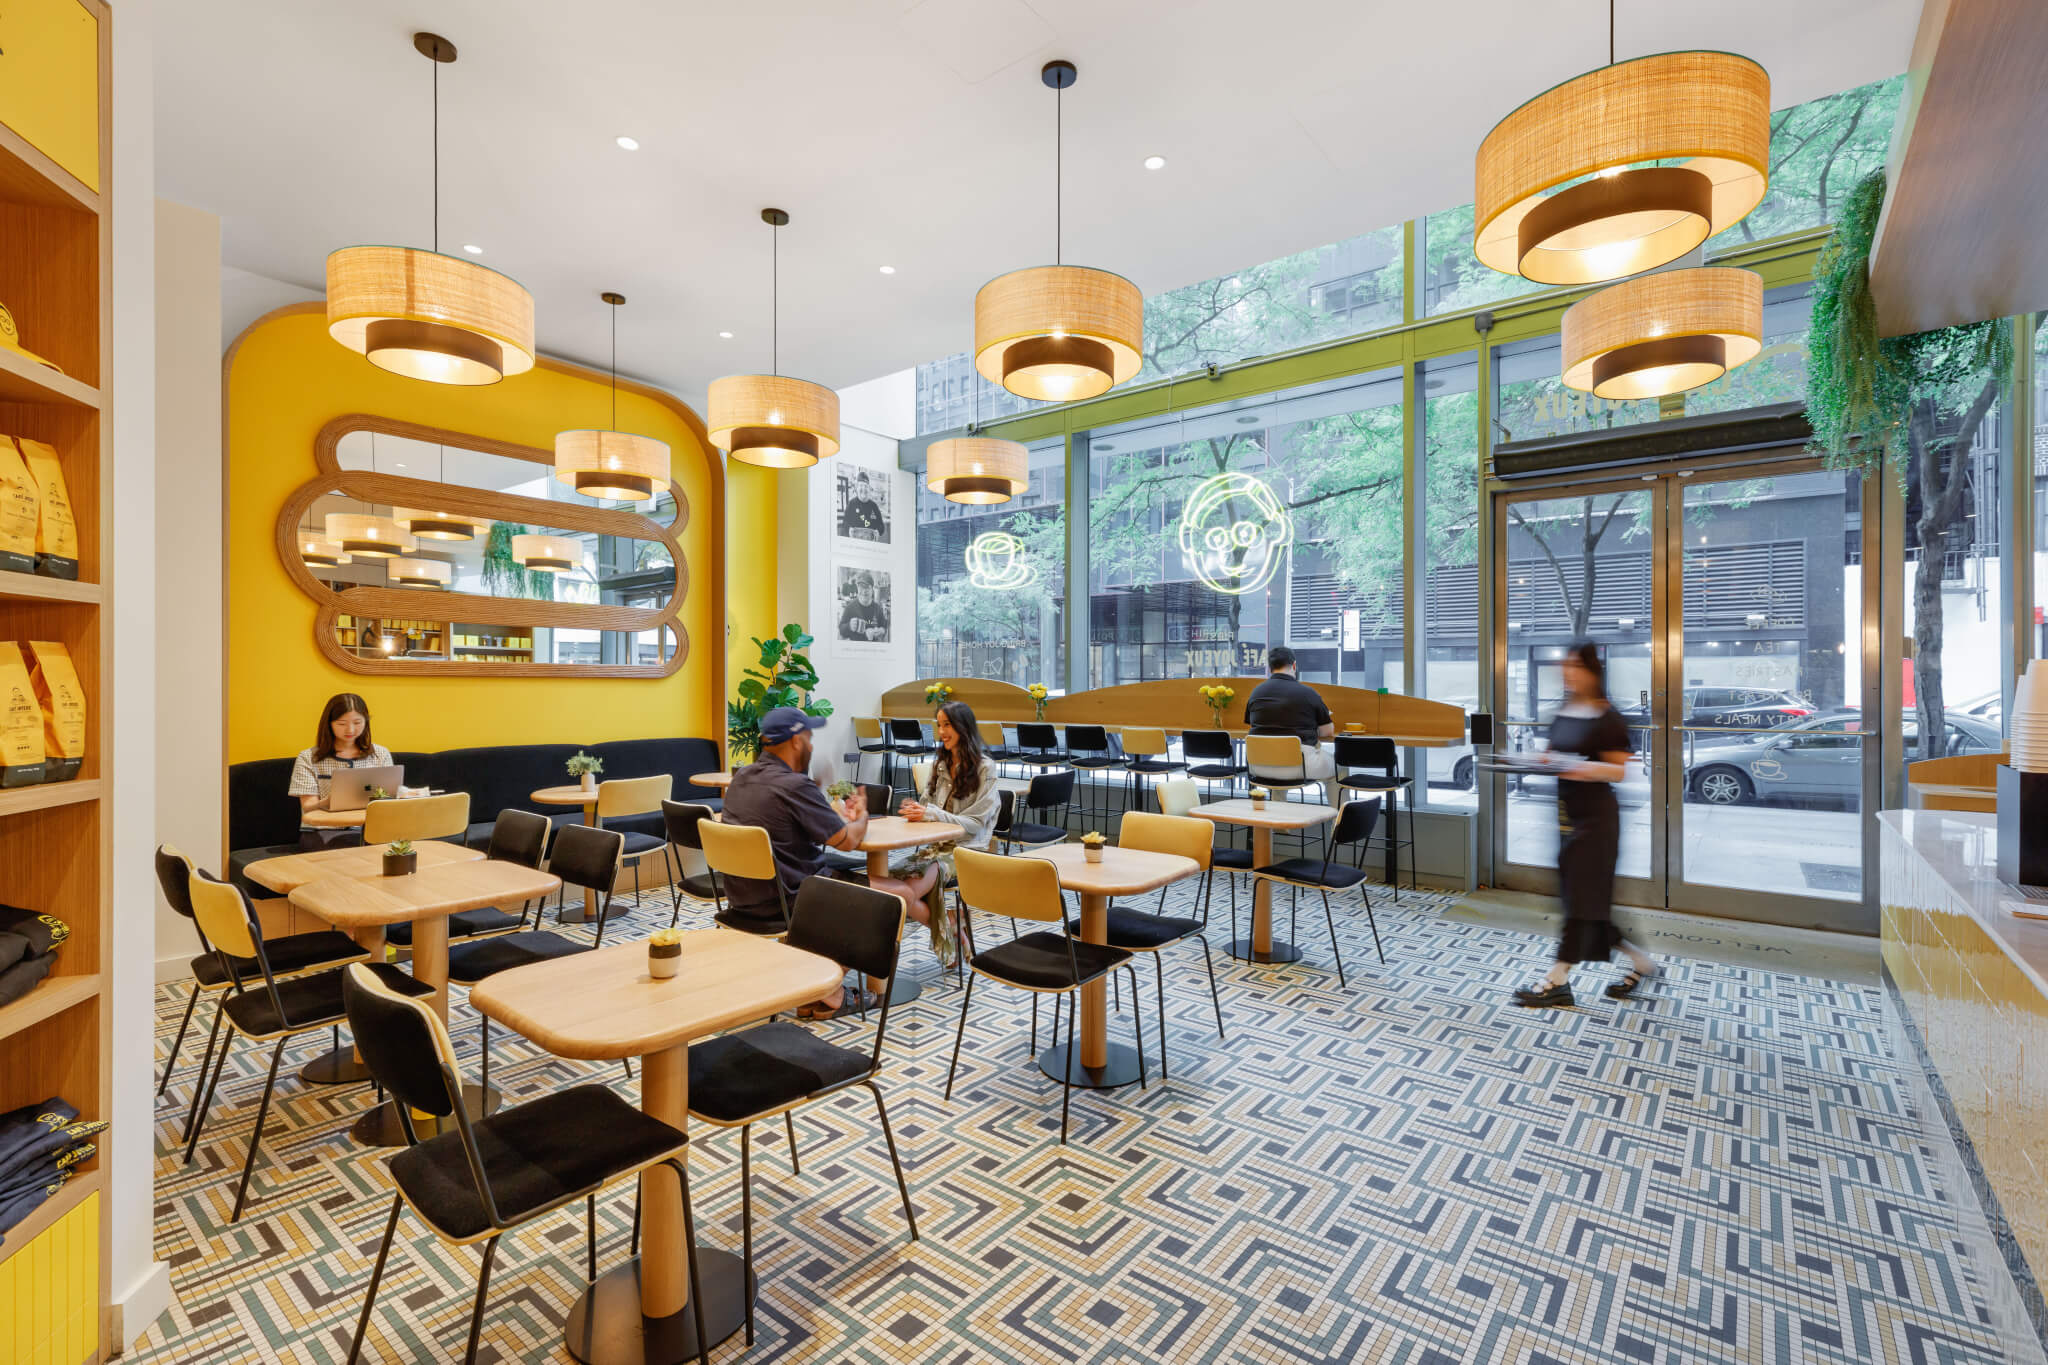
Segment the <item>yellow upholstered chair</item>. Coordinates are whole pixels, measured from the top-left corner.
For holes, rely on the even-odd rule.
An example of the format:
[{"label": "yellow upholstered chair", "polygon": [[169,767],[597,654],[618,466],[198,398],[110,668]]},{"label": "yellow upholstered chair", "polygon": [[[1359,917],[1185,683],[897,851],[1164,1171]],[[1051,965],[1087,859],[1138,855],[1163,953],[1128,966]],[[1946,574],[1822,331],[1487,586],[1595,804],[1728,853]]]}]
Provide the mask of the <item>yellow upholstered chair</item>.
[{"label": "yellow upholstered chair", "polygon": [[[1210,821],[1197,817],[1132,810],[1126,814],[1120,831],[1118,847],[1186,857],[1198,863],[1203,877],[1197,903],[1198,916],[1166,916],[1165,905],[1169,888],[1162,888],[1157,914],[1114,903],[1108,909],[1106,939],[1110,946],[1153,956],[1157,989],[1162,1079],[1167,1077],[1163,964],[1158,953],[1189,938],[1201,941],[1220,1037],[1225,1033],[1207,934],[1215,826]],[[1193,780],[1180,779],[1192,790]],[[1078,922],[1069,927],[1078,933]]]},{"label": "yellow upholstered chair", "polygon": [[368,803],[363,830],[365,844],[384,844],[400,840],[449,839],[461,842],[468,833],[470,801],[468,793],[456,792],[439,796],[375,800]]},{"label": "yellow upholstered chair", "polygon": [[[602,828],[608,820],[659,812],[672,793],[673,777],[669,773],[652,776],[604,781],[598,784],[596,823]],[[634,831],[621,831],[624,839],[622,861],[632,867],[635,880],[635,909],[641,892],[640,864],[644,858],[666,853],[666,838]]]},{"label": "yellow upholstered chair", "polygon": [[787,933],[789,906],[776,869],[770,837],[763,827],[730,824],[714,819],[701,819],[697,825],[702,850],[708,869],[722,877],[767,881],[774,883],[780,912],[777,920],[735,914],[728,908],[715,913],[714,920],[727,928],[778,939]]},{"label": "yellow upholstered chair", "polygon": [[[1099,981],[1119,967],[1128,971],[1132,954],[1122,949],[1083,942],[1064,932],[1038,929],[984,951],[975,946],[970,913],[962,916],[964,960],[970,971],[945,1094],[950,1099],[975,978],[984,977],[1033,994],[1032,1053],[1036,1053],[1036,1001],[1040,993],[1066,997],[1069,1044],[1063,1076],[1061,1143],[1066,1142],[1072,1073],[1079,1047],[1073,1002],[1082,986]],[[1055,865],[1043,859],[999,856],[961,847],[954,854],[960,900],[964,908],[1066,928],[1066,907]],[[1135,977],[1133,973],[1133,1020],[1139,1054],[1141,1090],[1144,1084],[1142,1026],[1137,1017]],[[1058,1047],[1058,1004],[1054,1009],[1054,1047]]]}]

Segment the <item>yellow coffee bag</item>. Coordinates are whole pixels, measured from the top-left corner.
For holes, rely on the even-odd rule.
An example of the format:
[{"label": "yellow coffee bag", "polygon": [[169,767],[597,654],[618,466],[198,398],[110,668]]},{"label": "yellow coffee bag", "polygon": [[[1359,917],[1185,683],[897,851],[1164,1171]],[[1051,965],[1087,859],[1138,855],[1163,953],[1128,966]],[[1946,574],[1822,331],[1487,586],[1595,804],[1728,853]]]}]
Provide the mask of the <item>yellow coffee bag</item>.
[{"label": "yellow coffee bag", "polygon": [[0,641],[0,787],[17,787],[41,783],[46,779],[43,714],[18,644]]},{"label": "yellow coffee bag", "polygon": [[12,437],[0,436],[0,571],[34,572],[40,500],[35,483]]},{"label": "yellow coffee bag", "polygon": [[85,696],[66,646],[58,642],[31,641],[28,646],[34,662],[30,680],[44,719],[47,781],[66,781],[75,778],[81,768],[87,745],[87,710]]},{"label": "yellow coffee bag", "polygon": [[74,579],[78,577],[78,542],[76,524],[64,475],[54,447],[38,441],[16,438],[37,487],[40,502],[36,543],[36,572],[57,578]]}]

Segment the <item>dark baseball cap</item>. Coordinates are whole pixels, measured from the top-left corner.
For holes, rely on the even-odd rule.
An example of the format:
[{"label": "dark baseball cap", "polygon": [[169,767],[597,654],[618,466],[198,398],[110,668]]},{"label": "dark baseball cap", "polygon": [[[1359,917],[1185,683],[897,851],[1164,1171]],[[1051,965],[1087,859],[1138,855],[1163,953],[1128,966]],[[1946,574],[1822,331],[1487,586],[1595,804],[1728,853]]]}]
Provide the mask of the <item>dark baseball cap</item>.
[{"label": "dark baseball cap", "polygon": [[779,707],[770,710],[760,721],[760,733],[764,744],[772,745],[782,743],[807,730],[815,730],[827,724],[827,718],[808,715],[796,707]]}]

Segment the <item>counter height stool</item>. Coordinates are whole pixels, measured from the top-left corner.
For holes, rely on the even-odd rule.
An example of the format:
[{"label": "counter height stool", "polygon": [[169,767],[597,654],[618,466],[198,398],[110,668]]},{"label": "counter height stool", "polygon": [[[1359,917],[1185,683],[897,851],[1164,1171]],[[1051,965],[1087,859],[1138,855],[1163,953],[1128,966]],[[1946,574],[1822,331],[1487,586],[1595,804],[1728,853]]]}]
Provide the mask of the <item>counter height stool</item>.
[{"label": "counter height stool", "polygon": [[[1252,869],[1252,877],[1289,886],[1298,900],[1298,890],[1305,887],[1321,892],[1341,986],[1347,983],[1336,943],[1329,892],[1357,888],[1364,904],[1380,961],[1384,966],[1384,957],[1365,884],[1367,876],[1361,865],[1363,845],[1369,840],[1381,806],[1377,797],[1346,802],[1341,808],[1334,830],[1328,835],[1320,862],[1311,856],[1289,859]],[[1357,848],[1351,865],[1333,861],[1336,850],[1347,847]]]},{"label": "counter height stool", "polygon": [[[894,758],[908,759],[912,761],[933,754],[935,746],[925,738],[922,724],[918,721],[906,719],[893,719],[888,722],[891,742],[891,753]],[[888,780],[892,793],[895,789],[893,766]]]},{"label": "counter height stool", "polygon": [[1238,761],[1235,743],[1227,730],[1184,730],[1181,735],[1181,751],[1190,777],[1209,784],[1219,781],[1226,783],[1226,795],[1247,770],[1245,765]]},{"label": "counter height stool", "polygon": [[[191,922],[201,950],[187,965],[194,983],[156,1094],[162,1097],[174,1072],[184,1039],[200,996],[227,992],[238,978],[249,979],[259,974],[259,966],[252,958],[231,959],[226,968],[194,916],[188,885],[197,870],[190,858],[166,843],[155,851],[155,870],[161,891],[172,910]],[[369,959],[370,954],[346,934],[330,929],[269,939],[264,946],[273,973],[279,980]],[[222,1021],[217,1008],[200,1068],[202,1080],[208,1072]],[[184,1137],[189,1137],[190,1119]]]},{"label": "counter height stool", "polygon": [[713,905],[714,913],[723,910],[722,893],[717,872],[706,863],[706,871],[700,874],[684,872],[682,850],[695,850],[701,859],[703,851],[698,825],[699,820],[716,819],[716,813],[706,804],[664,800],[661,805],[670,860],[672,907],[671,928],[679,923],[681,905],[685,899]]},{"label": "counter height stool", "polygon": [[891,743],[885,734],[882,720],[877,717],[857,717],[852,718],[852,728],[856,740],[855,781],[859,780],[859,764],[862,757],[873,755],[882,758],[884,780],[888,781],[892,751]]},{"label": "counter height stool", "polygon": [[986,756],[1000,768],[1004,764],[1016,762],[1019,756],[1019,751],[1009,745],[1004,727],[1000,722],[977,721],[977,730]]},{"label": "counter height stool", "polygon": [[[1300,741],[1293,735],[1248,735],[1244,741],[1248,783],[1253,786],[1263,786],[1284,801],[1288,792],[1314,790],[1320,802],[1323,795],[1322,780],[1306,776],[1305,754]],[[1301,854],[1307,856],[1306,829],[1297,832]]]},{"label": "counter height stool", "polygon": [[[280,979],[269,964],[260,923],[244,890],[196,871],[187,885],[196,924],[212,944],[222,972],[232,981],[232,988],[219,1007],[234,1033],[258,1042],[274,1041],[268,1074],[250,1137],[230,1222],[240,1220],[286,1042],[307,1033],[335,1028],[346,1016],[342,996],[344,967]],[[189,1166],[233,1043],[232,1037],[223,1041],[209,1078],[203,1077],[184,1157]],[[434,990],[392,965],[354,962],[394,992],[415,997],[433,996]],[[254,961],[260,985],[243,977],[233,960]]]},{"label": "counter height stool", "polygon": [[1005,790],[1002,796],[1010,798],[1010,819],[1000,820],[991,837],[1004,846],[1004,852],[1033,849],[1064,842],[1067,836],[1063,815],[1058,823],[1029,819],[1059,811],[1071,803],[1075,776],[1071,770],[1038,774],[1031,779],[1025,793],[1019,796]]},{"label": "counter height stool", "polygon": [[[495,1252],[502,1234],[582,1200],[585,1208],[587,1275],[597,1280],[595,1199],[607,1188],[661,1164],[674,1169],[682,1191],[683,1232],[700,1365],[709,1365],[683,1132],[640,1111],[603,1085],[577,1086],[473,1120],[467,1108],[452,1044],[438,1017],[367,970],[351,969],[344,988],[345,1011],[373,1076],[396,1096],[409,1145],[388,1162],[395,1196],[346,1362],[358,1359],[401,1212],[408,1206],[446,1247],[484,1243],[464,1360],[474,1362]],[[413,1126],[412,1111],[455,1122],[422,1142]]]},{"label": "counter height stool", "polygon": [[[1124,768],[1124,758],[1115,748],[1106,729],[1098,725],[1070,725],[1065,727],[1064,738],[1068,767],[1079,773],[1104,773]],[[1085,788],[1081,802],[1083,823],[1095,822],[1090,828],[1099,828],[1101,823],[1107,823],[1108,795],[1101,783],[1091,783],[1093,800],[1087,799],[1090,794]]]},{"label": "counter height stool", "polygon": [[[872,1048],[866,1052],[838,1046],[796,1023],[778,1020],[689,1045],[689,1114],[714,1126],[740,1129],[743,1244],[748,1279],[752,1279],[751,1124],[781,1114],[789,1125],[791,1162],[796,1163],[793,1111],[858,1084],[870,1089],[895,1171],[911,1240],[918,1240],[914,1215],[881,1091],[876,1085],[889,1015],[889,990],[883,990]],[[900,897],[826,877],[814,877],[803,883],[791,912],[785,944],[826,958],[866,978],[892,980],[897,969],[905,909]],[[748,1297],[746,1340],[754,1341],[752,1296]]]},{"label": "counter height stool", "polygon": [[[658,812],[670,797],[673,785],[673,775],[657,774],[652,776],[604,781],[598,784],[595,825],[602,827],[607,819],[617,819]],[[640,865],[643,860],[658,853],[666,857],[667,839],[633,831],[621,831],[623,842],[621,861],[631,865],[635,882],[634,903],[637,910],[641,891]]]},{"label": "counter height stool", "polygon": [[[487,861],[510,861],[536,870],[542,866],[547,839],[553,827],[546,817],[530,811],[509,810],[501,811],[493,823],[485,857]],[[526,922],[526,907],[515,917],[493,906],[449,915],[447,932],[450,939],[472,939],[522,931]],[[414,923],[408,920],[385,926],[386,943],[409,946],[413,943]]]},{"label": "counter height stool", "polygon": [[[1099,981],[1118,968],[1130,969],[1130,951],[1084,942],[1065,932],[1035,931],[983,951],[974,944],[971,914],[962,914],[963,956],[969,971],[945,1094],[950,1101],[975,980],[981,976],[1027,992],[1066,997],[1069,1041],[1062,1093],[1061,1144],[1067,1139],[1074,1058],[1079,1052],[1075,999],[1083,986]],[[963,848],[954,851],[960,901],[965,909],[1066,927],[1066,907],[1056,866],[1041,858],[999,856]],[[1139,1056],[1139,1080],[1143,1089],[1142,1024],[1138,1018],[1136,977],[1133,971],[1133,1022]],[[1058,1048],[1058,1000],[1053,1011],[1054,1047]]]},{"label": "counter height stool", "polygon": [[1061,749],[1058,733],[1052,725],[1040,722],[1017,724],[1016,762],[1027,769],[1063,768],[1068,765],[1068,755]]},{"label": "counter height stool", "polygon": [[1170,774],[1187,768],[1186,762],[1169,759],[1168,737],[1163,729],[1126,727],[1121,735],[1125,772],[1130,775],[1125,811],[1143,810],[1148,803],[1140,799],[1145,778]]},{"label": "counter height stool", "polygon": [[[1413,820],[1413,781],[1400,772],[1398,749],[1390,737],[1338,736],[1334,744],[1334,762],[1340,773],[1339,788],[1383,799],[1386,819],[1382,838],[1386,849],[1386,881],[1398,904],[1399,848],[1409,847],[1411,889],[1414,889]],[[1409,838],[1400,838],[1399,803],[1404,798],[1409,806]]]}]

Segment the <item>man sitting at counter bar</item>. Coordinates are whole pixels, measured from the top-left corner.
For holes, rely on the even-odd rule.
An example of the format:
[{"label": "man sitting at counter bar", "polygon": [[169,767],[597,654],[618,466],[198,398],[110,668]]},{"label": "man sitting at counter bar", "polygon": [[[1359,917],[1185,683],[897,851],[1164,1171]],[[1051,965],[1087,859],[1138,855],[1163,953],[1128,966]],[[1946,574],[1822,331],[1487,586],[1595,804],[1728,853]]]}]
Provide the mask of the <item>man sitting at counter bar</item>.
[{"label": "man sitting at counter bar", "polygon": [[1312,780],[1334,776],[1333,758],[1320,747],[1320,741],[1334,737],[1335,727],[1331,713],[1317,692],[1297,680],[1298,664],[1294,651],[1285,646],[1274,646],[1268,655],[1270,677],[1251,692],[1245,706],[1246,721],[1252,735],[1293,735],[1302,743],[1304,776]]},{"label": "man sitting at counter bar", "polygon": [[[868,815],[864,790],[858,786],[842,807],[833,805],[809,773],[814,748],[811,732],[828,722],[791,706],[769,710],[760,722],[761,750],[755,762],[735,772],[724,799],[722,821],[731,824],[758,826],[767,830],[784,899],[778,899],[775,882],[726,875],[726,903],[733,914],[774,922],[781,918],[783,903],[793,905],[803,881],[821,872],[824,846],[857,851],[866,833]],[[824,1018],[859,1006],[864,1002],[847,1000],[842,986],[809,1010]],[[870,995],[864,1003],[877,1004]]]}]

